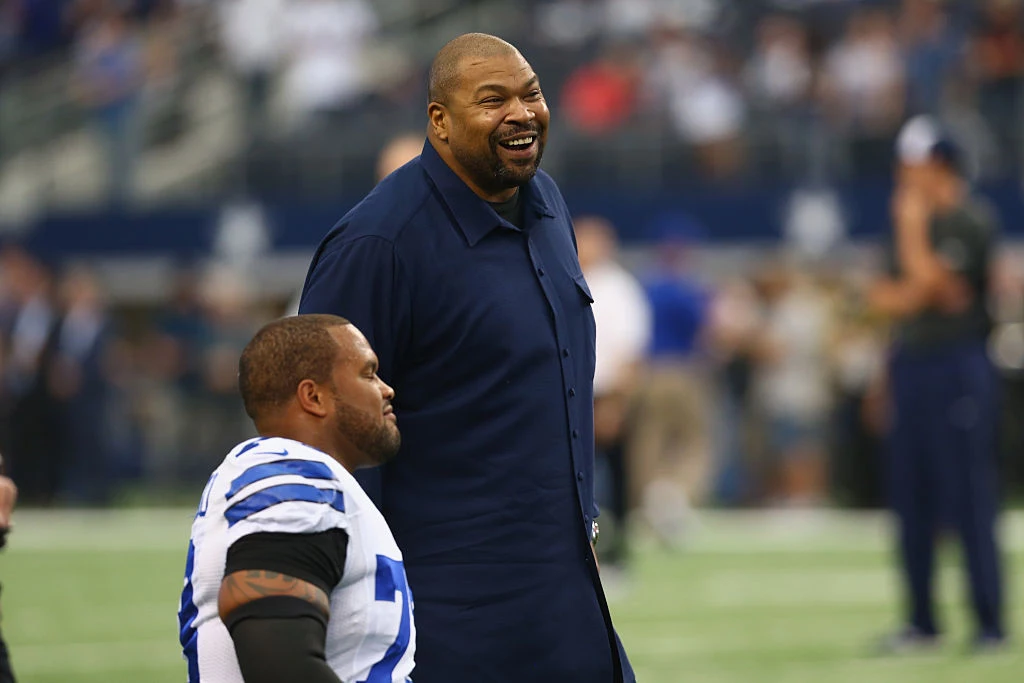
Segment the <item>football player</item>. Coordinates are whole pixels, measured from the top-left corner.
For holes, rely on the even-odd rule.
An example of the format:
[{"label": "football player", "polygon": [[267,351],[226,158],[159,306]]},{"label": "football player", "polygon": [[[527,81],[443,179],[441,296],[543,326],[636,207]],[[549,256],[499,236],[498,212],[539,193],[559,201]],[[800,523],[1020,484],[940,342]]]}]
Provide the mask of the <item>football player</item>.
[{"label": "football player", "polygon": [[328,315],[306,315],[283,318],[262,328],[243,351],[239,363],[239,385],[245,408],[261,437],[238,444],[214,472],[204,490],[192,528],[179,614],[180,638],[188,668],[188,683],[261,683],[299,681],[306,683],[406,683],[413,668],[415,632],[410,595],[401,554],[385,521],[350,473],[361,467],[379,465],[396,455],[401,440],[392,406],[394,391],[377,376],[377,358],[363,335],[344,318]]}]

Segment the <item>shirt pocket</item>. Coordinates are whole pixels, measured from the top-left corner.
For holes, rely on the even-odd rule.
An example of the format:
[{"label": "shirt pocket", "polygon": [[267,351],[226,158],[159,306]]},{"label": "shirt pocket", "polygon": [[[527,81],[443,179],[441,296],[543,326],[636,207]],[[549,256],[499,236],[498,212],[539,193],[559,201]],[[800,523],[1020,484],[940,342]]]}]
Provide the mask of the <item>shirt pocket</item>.
[{"label": "shirt pocket", "polygon": [[588,306],[594,304],[594,299],[592,294],[583,274],[579,273],[572,276],[572,278],[581,296],[583,304]]}]

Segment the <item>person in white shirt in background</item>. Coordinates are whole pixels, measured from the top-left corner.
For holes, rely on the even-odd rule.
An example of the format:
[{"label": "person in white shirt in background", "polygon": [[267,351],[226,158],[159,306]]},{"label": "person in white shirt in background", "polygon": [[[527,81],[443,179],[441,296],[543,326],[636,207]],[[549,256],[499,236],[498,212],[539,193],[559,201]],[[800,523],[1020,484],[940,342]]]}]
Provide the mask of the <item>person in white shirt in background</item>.
[{"label": "person in white shirt in background", "polygon": [[378,27],[378,20],[371,4],[363,0],[291,0],[283,28],[286,37],[287,63],[283,83],[285,99],[292,108],[291,114],[298,125],[324,117],[328,119],[355,105],[368,90],[367,72],[362,53]]},{"label": "person in white shirt in background", "polygon": [[761,288],[765,301],[765,318],[755,377],[755,390],[762,413],[770,483],[766,494],[770,503],[787,506],[819,505],[824,501],[826,492],[826,470],[825,445],[827,418],[830,413],[833,395],[828,372],[828,344],[831,334],[834,313],[829,298],[815,279],[798,269],[794,264],[785,263],[766,272],[761,278]]},{"label": "person in white shirt in background", "polygon": [[287,5],[285,0],[222,0],[219,9],[221,43],[226,63],[240,82],[245,124],[245,139],[251,141],[266,134],[267,114],[274,78],[281,65],[284,50],[281,27],[285,17]]},{"label": "person in white shirt in background", "polygon": [[609,221],[597,216],[582,216],[574,220],[579,259],[584,275],[594,297],[593,310],[596,323],[596,359],[594,387],[598,499],[603,508],[602,522],[605,539],[597,549],[602,565],[602,578],[607,590],[612,590],[624,567],[627,552],[626,515],[628,508],[625,453],[624,445],[631,430],[630,415],[636,393],[638,374],[651,336],[651,312],[645,292],[637,280],[618,260],[618,245],[615,229]]}]

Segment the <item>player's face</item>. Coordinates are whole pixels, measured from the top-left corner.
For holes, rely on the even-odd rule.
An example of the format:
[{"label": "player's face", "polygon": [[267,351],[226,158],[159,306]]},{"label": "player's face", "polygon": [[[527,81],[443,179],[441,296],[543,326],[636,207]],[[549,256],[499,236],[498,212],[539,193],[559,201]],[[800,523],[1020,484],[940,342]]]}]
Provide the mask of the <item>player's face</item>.
[{"label": "player's face", "polygon": [[900,188],[917,192],[926,197],[931,198],[934,194],[941,181],[943,167],[936,163],[919,163],[917,164],[901,164],[898,170],[898,183]]},{"label": "player's face", "polygon": [[522,56],[517,54],[485,58],[466,58],[462,61],[460,82],[452,97],[449,108],[448,143],[455,160],[478,187],[488,193],[497,193],[522,185],[531,179],[539,166],[545,145],[550,115],[536,75]]},{"label": "player's face", "polygon": [[333,375],[334,385],[334,412],[331,417],[341,452],[350,453],[358,462],[352,464],[356,467],[379,465],[393,458],[399,450],[401,439],[392,405],[395,391],[377,376],[378,361],[364,336],[351,324],[330,330],[341,348],[336,361]]}]

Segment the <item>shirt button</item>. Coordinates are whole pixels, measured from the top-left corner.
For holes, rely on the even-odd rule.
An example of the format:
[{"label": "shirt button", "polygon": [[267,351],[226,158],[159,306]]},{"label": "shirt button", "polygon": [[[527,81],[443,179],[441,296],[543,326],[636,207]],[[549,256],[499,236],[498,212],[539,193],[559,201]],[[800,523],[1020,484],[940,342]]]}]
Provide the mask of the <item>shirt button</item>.
[{"label": "shirt button", "polygon": [[569,349],[567,348],[563,348],[562,353],[563,357],[569,357],[570,353]]},{"label": "shirt button", "polygon": [[578,438],[579,434],[578,430],[574,429],[573,429],[571,433],[573,438]]},{"label": "shirt button", "polygon": [[568,395],[569,397],[573,397],[577,394],[576,393],[574,388],[570,388],[568,391]]},{"label": "shirt button", "polygon": [[538,275],[540,276],[544,276],[545,272],[543,268],[542,267],[538,267],[537,270]]},{"label": "shirt button", "polygon": [[577,472],[577,480],[581,482],[583,481],[584,477],[583,473],[580,471],[581,472]]}]

